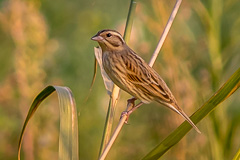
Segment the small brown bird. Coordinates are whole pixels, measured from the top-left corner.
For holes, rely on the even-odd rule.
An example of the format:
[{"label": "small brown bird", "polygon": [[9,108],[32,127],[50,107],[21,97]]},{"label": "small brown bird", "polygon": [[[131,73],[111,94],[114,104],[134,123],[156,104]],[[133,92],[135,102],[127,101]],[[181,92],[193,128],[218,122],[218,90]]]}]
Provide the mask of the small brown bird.
[{"label": "small brown bird", "polygon": [[102,50],[102,61],[103,67],[105,71],[109,77],[118,87],[127,92],[144,103],[149,103],[155,101],[168,107],[179,114],[187,120],[193,127],[196,131],[200,133],[199,129],[195,125],[190,119],[178,105],[173,95],[170,90],[166,84],[157,72],[151,67],[139,56],[131,49],[127,45],[123,39],[120,33],[114,30],[105,29],[100,31],[94,36],[91,39],[98,42]]}]

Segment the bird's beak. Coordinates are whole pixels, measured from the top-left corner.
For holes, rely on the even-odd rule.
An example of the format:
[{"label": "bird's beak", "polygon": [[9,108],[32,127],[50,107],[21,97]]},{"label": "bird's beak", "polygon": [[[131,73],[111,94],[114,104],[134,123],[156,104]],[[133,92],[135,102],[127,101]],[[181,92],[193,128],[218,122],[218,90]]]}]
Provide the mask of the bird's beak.
[{"label": "bird's beak", "polygon": [[99,35],[96,35],[92,37],[91,40],[98,41],[102,41],[103,39],[104,38]]}]

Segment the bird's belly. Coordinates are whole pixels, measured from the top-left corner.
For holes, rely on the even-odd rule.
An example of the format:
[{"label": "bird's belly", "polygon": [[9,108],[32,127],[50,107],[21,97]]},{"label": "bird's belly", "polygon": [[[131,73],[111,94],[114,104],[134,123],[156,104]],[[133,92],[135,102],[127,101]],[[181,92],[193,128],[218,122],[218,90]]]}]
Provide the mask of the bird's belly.
[{"label": "bird's belly", "polygon": [[121,64],[122,63],[114,63],[114,61],[113,60],[108,57],[110,56],[104,56],[103,54],[103,62],[102,60],[103,67],[106,73],[113,82],[115,84],[120,88],[124,90],[129,93],[128,88],[126,86],[126,72],[123,65],[122,67]]},{"label": "bird's belly", "polygon": [[[125,90],[126,87],[125,86],[122,78],[121,75],[119,75],[118,71],[117,71],[115,66],[111,65],[110,65],[107,63],[103,63],[103,67],[106,73],[113,82],[114,83],[120,88],[124,90]],[[121,73],[122,75],[123,77],[123,73]]]}]

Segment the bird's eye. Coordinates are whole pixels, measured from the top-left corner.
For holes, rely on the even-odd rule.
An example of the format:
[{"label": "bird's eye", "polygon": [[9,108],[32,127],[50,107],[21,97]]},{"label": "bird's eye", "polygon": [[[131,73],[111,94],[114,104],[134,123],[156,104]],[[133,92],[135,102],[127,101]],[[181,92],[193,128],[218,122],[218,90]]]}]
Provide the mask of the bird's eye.
[{"label": "bird's eye", "polygon": [[109,33],[105,35],[108,37],[111,37],[112,35],[113,34]]}]

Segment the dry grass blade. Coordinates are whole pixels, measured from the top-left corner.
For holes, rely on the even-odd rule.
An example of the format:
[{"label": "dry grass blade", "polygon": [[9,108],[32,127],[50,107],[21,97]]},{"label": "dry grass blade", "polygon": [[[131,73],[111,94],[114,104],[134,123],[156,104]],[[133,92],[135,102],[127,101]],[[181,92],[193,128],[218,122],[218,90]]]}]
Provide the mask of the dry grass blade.
[{"label": "dry grass blade", "polygon": [[109,95],[113,94],[112,93],[113,85],[113,83],[106,73],[102,65],[102,52],[101,48],[97,47],[94,47],[94,50],[95,56],[100,67],[101,73],[104,83],[106,89]]},{"label": "dry grass blade", "polygon": [[87,96],[85,99],[85,103],[87,101],[91,92],[96,79],[97,67],[97,62],[98,64],[96,57],[94,59],[94,72],[91,84],[88,95]]}]

